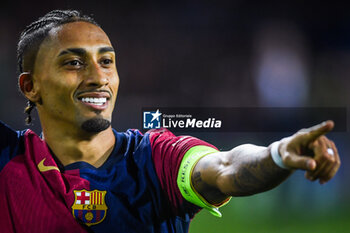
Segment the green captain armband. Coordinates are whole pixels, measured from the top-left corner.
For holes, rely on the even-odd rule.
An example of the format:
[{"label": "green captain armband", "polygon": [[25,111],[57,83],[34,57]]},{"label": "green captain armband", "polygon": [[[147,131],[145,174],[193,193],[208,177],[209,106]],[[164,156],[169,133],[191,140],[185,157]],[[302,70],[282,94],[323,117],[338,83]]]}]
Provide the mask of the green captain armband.
[{"label": "green captain armband", "polygon": [[205,156],[209,154],[218,152],[219,151],[211,147],[199,145],[200,146],[195,146],[189,149],[185,154],[182,160],[177,178],[177,184],[183,197],[188,201],[198,206],[206,209],[212,214],[217,217],[221,217],[222,215],[217,208],[227,203],[229,199],[219,206],[212,205],[208,202],[198,193],[194,190],[191,180],[192,172],[195,166],[200,159]]}]

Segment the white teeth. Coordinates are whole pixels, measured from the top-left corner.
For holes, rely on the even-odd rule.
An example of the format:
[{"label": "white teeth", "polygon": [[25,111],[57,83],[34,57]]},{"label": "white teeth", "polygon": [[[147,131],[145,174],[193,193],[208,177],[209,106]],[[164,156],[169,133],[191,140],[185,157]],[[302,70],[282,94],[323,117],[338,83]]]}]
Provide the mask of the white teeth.
[{"label": "white teeth", "polygon": [[107,99],[108,98],[94,98],[86,97],[81,99],[82,102],[91,103],[95,105],[102,105],[106,103]]}]

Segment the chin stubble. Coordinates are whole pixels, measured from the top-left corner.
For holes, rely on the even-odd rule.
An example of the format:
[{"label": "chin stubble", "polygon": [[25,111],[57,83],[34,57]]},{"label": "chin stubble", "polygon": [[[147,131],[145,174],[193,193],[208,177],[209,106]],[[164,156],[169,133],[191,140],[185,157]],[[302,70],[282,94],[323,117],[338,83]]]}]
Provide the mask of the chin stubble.
[{"label": "chin stubble", "polygon": [[106,130],[111,124],[112,123],[108,120],[100,118],[92,118],[94,119],[90,119],[84,122],[81,127],[82,127],[82,129],[88,132],[95,133],[97,133]]}]

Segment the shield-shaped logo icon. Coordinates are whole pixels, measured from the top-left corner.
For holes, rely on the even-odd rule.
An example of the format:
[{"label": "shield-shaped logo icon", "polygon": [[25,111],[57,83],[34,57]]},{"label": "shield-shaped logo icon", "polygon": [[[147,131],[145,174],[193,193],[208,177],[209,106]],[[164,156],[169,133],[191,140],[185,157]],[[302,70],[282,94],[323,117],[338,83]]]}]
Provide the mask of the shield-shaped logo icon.
[{"label": "shield-shaped logo icon", "polygon": [[98,190],[88,191],[84,189],[82,190],[74,190],[75,200],[72,206],[72,210],[73,216],[83,222],[88,226],[94,225],[100,223],[105,219],[107,210],[107,206],[105,202],[105,196],[107,191],[100,191]]}]

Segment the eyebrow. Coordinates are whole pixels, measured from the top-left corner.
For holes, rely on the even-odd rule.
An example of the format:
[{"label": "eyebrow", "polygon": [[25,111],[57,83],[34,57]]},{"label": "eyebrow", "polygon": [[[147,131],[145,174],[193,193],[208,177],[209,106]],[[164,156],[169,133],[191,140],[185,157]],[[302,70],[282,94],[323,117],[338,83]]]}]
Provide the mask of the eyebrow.
[{"label": "eyebrow", "polygon": [[99,49],[98,53],[113,52],[115,52],[114,48],[112,47],[103,47]]},{"label": "eyebrow", "polygon": [[[86,54],[86,50],[83,48],[69,48],[65,50],[64,50],[59,53],[58,57],[69,53],[78,54],[76,55],[82,56]],[[109,46],[107,47],[103,47],[99,48],[98,52],[99,54],[107,52],[114,52],[114,48]]]},{"label": "eyebrow", "polygon": [[71,53],[79,55],[81,55],[81,56],[86,54],[86,50],[82,48],[69,48],[65,50],[64,50],[59,53],[58,57],[66,54]]}]

